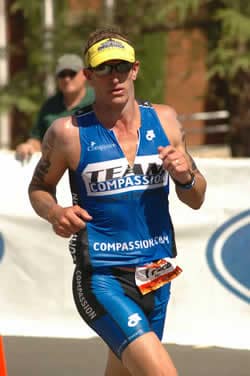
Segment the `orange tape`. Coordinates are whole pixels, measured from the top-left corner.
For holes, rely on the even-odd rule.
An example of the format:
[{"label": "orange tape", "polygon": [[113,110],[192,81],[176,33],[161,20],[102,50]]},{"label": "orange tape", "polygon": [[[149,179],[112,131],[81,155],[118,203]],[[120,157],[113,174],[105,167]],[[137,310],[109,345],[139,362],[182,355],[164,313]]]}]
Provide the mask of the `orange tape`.
[{"label": "orange tape", "polygon": [[3,376],[7,376],[7,367],[6,362],[4,349],[4,345],[2,336],[0,336],[0,375]]}]

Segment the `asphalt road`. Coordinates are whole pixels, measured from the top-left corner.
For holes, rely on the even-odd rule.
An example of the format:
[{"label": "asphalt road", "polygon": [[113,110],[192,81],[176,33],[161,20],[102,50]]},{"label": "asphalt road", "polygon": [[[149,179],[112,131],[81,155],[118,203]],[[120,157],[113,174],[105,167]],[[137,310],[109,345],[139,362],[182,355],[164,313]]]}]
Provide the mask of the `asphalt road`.
[{"label": "asphalt road", "polygon": [[[4,337],[5,356],[7,362],[8,376],[93,376],[102,376],[105,365],[106,351],[106,347],[101,340],[97,338],[87,339],[62,339],[19,337]],[[179,376],[250,376],[250,351],[244,350],[236,350],[211,347],[207,348],[198,348],[190,346],[180,346],[171,344],[166,346],[179,372]]]}]

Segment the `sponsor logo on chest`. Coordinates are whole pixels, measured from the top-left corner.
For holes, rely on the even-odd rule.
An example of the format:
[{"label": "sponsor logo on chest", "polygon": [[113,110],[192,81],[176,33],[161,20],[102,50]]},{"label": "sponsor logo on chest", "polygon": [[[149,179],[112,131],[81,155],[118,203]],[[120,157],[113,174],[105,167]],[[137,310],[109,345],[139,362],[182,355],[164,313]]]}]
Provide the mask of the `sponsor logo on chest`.
[{"label": "sponsor logo on chest", "polygon": [[130,191],[137,190],[153,189],[162,187],[168,184],[168,175],[162,166],[162,162],[157,155],[153,155],[149,156],[143,156],[139,157],[137,156],[133,167],[129,166],[127,160],[123,158],[102,162],[88,164],[81,174],[88,194],[90,196],[114,194]]}]

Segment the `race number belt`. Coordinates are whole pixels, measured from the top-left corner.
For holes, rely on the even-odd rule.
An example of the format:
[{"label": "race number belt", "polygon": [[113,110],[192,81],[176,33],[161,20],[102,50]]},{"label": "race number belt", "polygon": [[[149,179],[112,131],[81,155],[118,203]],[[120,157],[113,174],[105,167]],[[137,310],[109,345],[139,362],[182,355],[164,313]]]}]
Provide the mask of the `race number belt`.
[{"label": "race number belt", "polygon": [[179,266],[175,264],[174,260],[170,258],[164,258],[159,260],[143,266],[136,267],[135,277],[135,281],[137,286],[143,295],[144,295],[154,290],[156,290],[178,276],[182,271],[182,270]]}]

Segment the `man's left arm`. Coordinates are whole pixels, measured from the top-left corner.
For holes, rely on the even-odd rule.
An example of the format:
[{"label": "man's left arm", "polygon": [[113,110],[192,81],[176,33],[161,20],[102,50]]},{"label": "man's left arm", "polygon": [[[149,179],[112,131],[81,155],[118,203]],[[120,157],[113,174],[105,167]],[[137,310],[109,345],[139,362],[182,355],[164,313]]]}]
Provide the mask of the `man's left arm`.
[{"label": "man's left arm", "polygon": [[159,150],[160,159],[162,159],[164,168],[168,171],[175,184],[175,187],[178,198],[193,209],[199,209],[204,201],[206,189],[206,181],[204,177],[197,167],[196,163],[189,153],[187,149],[185,133],[184,129],[178,120],[175,111],[171,108],[167,106],[157,106],[157,111],[164,129],[171,144],[165,147],[160,145]]}]

